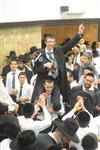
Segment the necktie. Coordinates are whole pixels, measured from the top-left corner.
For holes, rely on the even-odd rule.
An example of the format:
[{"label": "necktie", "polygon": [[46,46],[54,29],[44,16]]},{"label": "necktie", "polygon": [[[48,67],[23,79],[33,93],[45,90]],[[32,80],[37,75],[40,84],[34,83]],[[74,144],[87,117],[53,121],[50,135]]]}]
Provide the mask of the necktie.
[{"label": "necktie", "polygon": [[59,142],[57,145],[57,150],[61,150],[61,144]]},{"label": "necktie", "polygon": [[52,61],[54,60],[53,55],[53,53],[51,52],[46,53],[48,54],[48,58]]},{"label": "necktie", "polygon": [[89,89],[85,89],[85,92],[89,93]]},{"label": "necktie", "polygon": [[12,73],[13,77],[12,82],[12,89],[15,89],[15,73]]},{"label": "necktie", "polygon": [[19,98],[20,97],[22,96],[22,86],[20,86]]},{"label": "necktie", "polygon": [[49,52],[48,55],[49,58],[52,62],[54,66],[49,73],[49,75],[50,75],[54,78],[56,78],[58,75],[58,69],[57,62],[55,58],[53,53],[51,52]]}]

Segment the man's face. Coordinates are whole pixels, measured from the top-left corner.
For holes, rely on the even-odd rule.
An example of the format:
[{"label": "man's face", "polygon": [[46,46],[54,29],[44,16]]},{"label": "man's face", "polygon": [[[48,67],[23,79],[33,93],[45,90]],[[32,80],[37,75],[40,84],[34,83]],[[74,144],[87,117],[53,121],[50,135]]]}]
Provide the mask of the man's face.
[{"label": "man's face", "polygon": [[81,58],[81,63],[86,64],[90,63],[89,62],[89,58],[86,56],[81,56],[80,60]]},{"label": "man's face", "polygon": [[88,89],[91,88],[92,83],[94,82],[94,78],[90,76],[86,76],[84,79],[84,87]]},{"label": "man's face", "polygon": [[65,147],[69,144],[70,140],[70,139],[67,138],[67,137],[62,134],[60,138],[60,142],[63,148],[64,147]]},{"label": "man's face", "polygon": [[50,82],[45,82],[43,85],[46,92],[47,93],[50,95],[52,92],[54,88],[54,82],[48,83]]},{"label": "man's face", "polygon": [[24,75],[20,75],[19,77],[19,81],[22,86],[25,82],[26,78],[26,76]]},{"label": "man's face", "polygon": [[14,73],[17,69],[18,65],[16,61],[11,61],[10,68],[11,66],[11,71],[14,71]]},{"label": "man's face", "polygon": [[54,38],[47,38],[47,40],[45,42],[47,49],[50,50],[54,48],[56,42]]},{"label": "man's face", "polygon": [[72,50],[72,51],[76,56],[79,52],[81,50],[77,47],[73,47]]},{"label": "man's face", "polygon": [[24,63],[22,62],[18,62],[18,68],[19,70],[23,70],[24,68]]}]

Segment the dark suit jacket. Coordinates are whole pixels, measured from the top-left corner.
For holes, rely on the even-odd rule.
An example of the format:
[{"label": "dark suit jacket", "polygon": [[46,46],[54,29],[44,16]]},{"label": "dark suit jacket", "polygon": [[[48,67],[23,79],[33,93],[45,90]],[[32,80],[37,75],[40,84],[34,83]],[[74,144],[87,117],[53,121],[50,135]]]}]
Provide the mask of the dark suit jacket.
[{"label": "dark suit jacket", "polygon": [[39,149],[44,150],[62,150],[57,147],[57,144],[52,137],[51,137],[47,134],[39,134],[37,138],[35,146],[35,150],[41,150]]},{"label": "dark suit jacket", "polygon": [[[88,93],[87,94],[91,95],[89,96],[87,95],[87,101],[84,103],[86,103],[86,107],[91,114],[94,114],[95,112],[95,116],[97,112],[96,111],[96,107],[97,105],[100,106],[99,97],[100,93],[98,89],[96,88],[94,88],[94,91],[91,91]],[[73,100],[73,96],[74,94],[74,99],[75,99],[75,95],[77,95],[77,92],[81,97],[82,94],[79,93],[83,92],[83,86],[84,85],[79,85],[81,86],[76,86],[72,88],[72,95],[71,93],[72,97],[70,97],[70,103],[71,109],[73,107],[76,101],[76,100]],[[84,96],[85,98],[86,94],[85,95],[83,94],[83,98]],[[85,93],[87,92],[84,92]]]},{"label": "dark suit jacket", "polygon": [[33,75],[33,72],[29,70],[25,67],[25,72],[27,79],[27,80],[30,85],[30,81]]},{"label": "dark suit jacket", "polygon": [[7,72],[8,74],[11,70],[10,65],[8,64],[6,65],[2,68],[2,74],[1,74],[3,78],[3,82],[5,86],[6,84],[6,78]]},{"label": "dark suit jacket", "polygon": [[[61,92],[63,96],[63,100],[66,102],[68,102],[70,94],[70,87],[67,80],[66,75],[66,69],[65,60],[64,53],[62,52],[66,51],[66,54],[70,49],[71,51],[71,49],[81,38],[81,36],[80,35],[76,35],[75,37],[62,47],[60,46],[55,47],[53,51],[54,54],[57,62],[59,73],[57,80],[57,84],[60,89]],[[35,62],[34,67],[34,72],[38,74],[36,83],[36,87],[35,86],[33,94],[32,98],[33,97],[35,92],[36,92],[36,88],[37,86],[43,83],[43,80],[48,73],[48,70],[46,69],[44,69],[43,64],[47,62],[49,60],[46,57],[45,51],[44,49],[42,53],[41,51],[41,55],[37,61]],[[38,87],[37,90],[38,92]]]}]

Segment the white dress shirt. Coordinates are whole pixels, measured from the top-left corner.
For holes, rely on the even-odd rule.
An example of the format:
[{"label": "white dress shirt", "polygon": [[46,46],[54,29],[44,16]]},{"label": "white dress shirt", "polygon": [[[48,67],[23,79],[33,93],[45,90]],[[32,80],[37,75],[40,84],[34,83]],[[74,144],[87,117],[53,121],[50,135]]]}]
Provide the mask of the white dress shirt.
[{"label": "white dress shirt", "polygon": [[100,115],[96,117],[94,117],[94,122],[95,122],[98,129],[98,136],[100,139]]},{"label": "white dress shirt", "polygon": [[15,103],[11,98],[7,90],[1,81],[0,82],[0,103],[4,105],[8,106],[8,111],[14,111],[14,105]]},{"label": "white dress shirt", "polygon": [[13,100],[11,98],[7,90],[3,84],[4,83],[0,82],[0,103],[8,106],[8,105],[12,105],[15,104]]},{"label": "white dress shirt", "polygon": [[[49,114],[51,114],[52,121],[54,121],[57,117],[58,119],[58,115],[62,116],[65,112],[64,104],[63,103],[62,99],[62,95],[60,95],[60,99],[61,109],[59,111],[55,111]],[[51,96],[49,96],[47,100],[46,106],[48,110],[49,107],[53,108],[53,106],[51,100]],[[37,116],[38,119],[43,120],[44,119],[44,115],[41,111],[40,115]],[[38,112],[40,109],[36,103],[35,108],[35,112]]]},{"label": "white dress shirt", "polygon": [[[89,126],[84,128],[80,127],[78,129],[76,133],[79,138],[80,142],[79,140],[79,143],[75,143],[71,141],[70,140],[70,144],[68,145],[76,147],[78,150],[83,150],[82,146],[81,145],[82,138],[88,133],[91,132],[97,135],[98,133],[98,131],[95,123],[92,115],[86,110],[85,111],[89,113],[90,117],[90,121]],[[66,120],[68,118],[72,118],[70,117],[74,116],[74,112],[72,110],[62,118],[62,120]]]},{"label": "white dress shirt", "polygon": [[11,140],[9,138],[2,140],[0,143],[0,150],[11,150],[10,147]]},{"label": "white dress shirt", "polygon": [[18,116],[19,123],[21,128],[21,131],[29,130],[33,130],[35,132],[36,136],[40,133],[39,132],[47,128],[51,125],[52,121],[51,122],[51,117],[46,107],[43,108],[44,118],[46,118],[42,121],[35,121],[31,118],[26,118],[23,116]]},{"label": "white dress shirt", "polygon": [[[30,101],[32,96],[33,90],[33,86],[29,84],[28,84],[26,81],[22,87],[22,96],[28,97],[29,102]],[[21,87],[17,88],[18,93],[17,96],[17,102],[19,99],[20,92],[20,88]]]},{"label": "white dress shirt", "polygon": [[[13,74],[11,70],[7,75],[6,82],[6,88],[9,93],[11,93],[12,85],[12,81],[13,77],[12,73]],[[19,83],[18,76],[21,71],[20,71],[17,69],[15,73],[15,88],[16,90],[19,86]]]}]

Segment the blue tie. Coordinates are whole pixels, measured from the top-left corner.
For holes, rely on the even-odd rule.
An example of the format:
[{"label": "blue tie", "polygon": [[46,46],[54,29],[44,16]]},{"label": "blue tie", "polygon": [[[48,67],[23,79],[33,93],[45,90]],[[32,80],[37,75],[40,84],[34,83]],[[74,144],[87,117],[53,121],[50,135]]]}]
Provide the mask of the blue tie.
[{"label": "blue tie", "polygon": [[20,97],[22,96],[22,86],[20,86],[19,98]]},{"label": "blue tie", "polygon": [[15,73],[12,73],[13,77],[12,82],[12,89],[15,89]]}]

